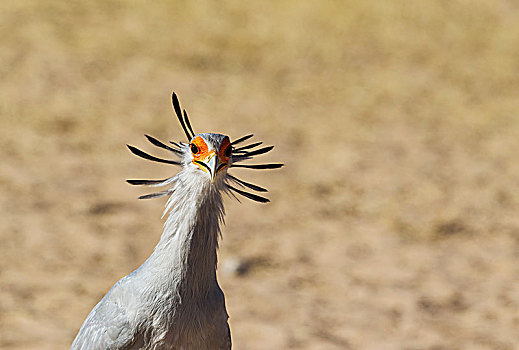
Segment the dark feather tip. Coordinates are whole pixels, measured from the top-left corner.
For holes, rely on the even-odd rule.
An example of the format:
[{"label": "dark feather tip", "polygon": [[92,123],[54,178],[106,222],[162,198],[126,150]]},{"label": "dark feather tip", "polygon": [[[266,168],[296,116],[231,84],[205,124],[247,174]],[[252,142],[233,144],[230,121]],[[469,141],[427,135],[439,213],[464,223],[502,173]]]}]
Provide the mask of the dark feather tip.
[{"label": "dark feather tip", "polygon": [[192,128],[190,122],[189,117],[188,119],[188,115],[185,109],[183,110],[184,116],[184,120],[186,124],[192,135],[192,138],[195,134],[195,133]]},{"label": "dark feather tip", "polygon": [[254,136],[253,134],[249,134],[249,135],[244,136],[230,143],[233,145],[237,144],[246,140]]},{"label": "dark feather tip", "polygon": [[251,165],[245,164],[232,164],[231,167],[237,167],[253,169],[275,169],[280,168],[285,165],[283,164],[278,163],[275,163],[271,164],[255,164]]},{"label": "dark feather tip", "polygon": [[163,192],[153,193],[149,194],[138,197],[138,199],[150,199],[157,198],[165,196],[166,196],[170,193],[167,191],[161,191]]},{"label": "dark feather tip", "polygon": [[174,109],[176,113],[179,118],[182,116],[179,100],[175,92],[173,92],[172,97],[172,101]]},{"label": "dark feather tip", "polygon": [[268,192],[268,190],[264,188],[259,186],[242,180],[237,178],[232,175],[228,173],[227,172],[227,176],[237,182],[243,186],[247,187],[253,190],[260,192]]},{"label": "dark feather tip", "polygon": [[149,142],[158,147],[161,148],[168,150],[178,155],[180,155],[183,153],[178,149],[176,149],[171,147],[167,145],[155,138],[149,135],[145,134],[145,136],[148,140]]},{"label": "dark feather tip", "polygon": [[261,148],[253,151],[242,154],[241,157],[250,157],[267,153],[273,149],[275,147],[273,146],[269,146],[267,147]]},{"label": "dark feather tip", "polygon": [[252,144],[251,144],[234,149],[233,148],[233,153],[245,152],[246,148],[247,149],[253,148],[262,144],[264,142],[257,142]]},{"label": "dark feather tip", "polygon": [[137,156],[141,157],[145,159],[157,162],[175,165],[181,165],[181,163],[177,161],[169,160],[162,159],[151,155],[146,153],[139,149],[133,146],[129,145],[127,145],[127,146],[131,152]]},{"label": "dark feather tip", "polygon": [[186,124],[182,115],[182,113],[177,95],[173,92],[172,97],[172,101],[175,112],[180,123],[187,137],[188,141],[190,141],[192,137],[189,132],[186,126]]},{"label": "dark feather tip", "polygon": [[233,191],[245,197],[258,202],[265,203],[270,202],[270,200],[264,197],[254,194],[244,191],[238,189],[227,184],[227,187]]},{"label": "dark feather tip", "polygon": [[128,179],[130,180],[126,180],[126,182],[132,185],[152,185],[162,183],[166,181],[168,179],[158,180],[144,180]]}]

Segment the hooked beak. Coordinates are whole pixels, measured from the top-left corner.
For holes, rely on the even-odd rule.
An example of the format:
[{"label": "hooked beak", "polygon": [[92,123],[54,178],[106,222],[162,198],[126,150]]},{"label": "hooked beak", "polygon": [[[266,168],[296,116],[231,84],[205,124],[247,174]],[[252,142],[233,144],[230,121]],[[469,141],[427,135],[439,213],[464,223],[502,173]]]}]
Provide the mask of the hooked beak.
[{"label": "hooked beak", "polygon": [[212,153],[206,158],[202,161],[197,161],[199,160],[194,161],[195,163],[199,165],[200,169],[201,169],[208,173],[211,179],[211,183],[214,183],[217,173],[227,165],[228,164],[220,162],[218,157],[216,153]]}]

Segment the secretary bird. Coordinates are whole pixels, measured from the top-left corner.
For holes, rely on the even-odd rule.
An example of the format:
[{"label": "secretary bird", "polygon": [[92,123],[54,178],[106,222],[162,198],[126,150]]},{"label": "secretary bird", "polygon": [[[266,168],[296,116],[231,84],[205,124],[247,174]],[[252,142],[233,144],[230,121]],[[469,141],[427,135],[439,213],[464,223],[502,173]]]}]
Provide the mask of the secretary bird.
[{"label": "secretary bird", "polygon": [[216,279],[217,251],[220,227],[224,214],[221,192],[234,196],[237,194],[261,203],[270,202],[267,198],[246,191],[245,188],[259,192],[267,192],[264,188],[241,180],[227,172],[229,168],[270,169],[281,168],[283,164],[262,164],[252,165],[239,163],[270,151],[274,146],[257,148],[262,142],[256,142],[245,146],[235,147],[240,143],[249,139],[254,135],[248,135],[231,142],[228,136],[215,133],[194,133],[185,109],[182,114],[177,95],[172,93],[173,107],[189,142],[172,142],[168,145],[148,135],[144,135],[155,146],[165,149],[181,159],[168,160],[155,157],[129,145],[129,149],[133,154],[152,161],[180,166],[182,170],[174,176],[161,180],[126,180],[133,185],[165,186],[166,190],[138,197],[144,199],[169,196],[165,206],[164,215],[169,213],[160,240],[149,258],[137,269],[117,282],[88,315],[71,346],[72,350],[172,349],[179,350],[231,349],[231,340],[224,295]]}]

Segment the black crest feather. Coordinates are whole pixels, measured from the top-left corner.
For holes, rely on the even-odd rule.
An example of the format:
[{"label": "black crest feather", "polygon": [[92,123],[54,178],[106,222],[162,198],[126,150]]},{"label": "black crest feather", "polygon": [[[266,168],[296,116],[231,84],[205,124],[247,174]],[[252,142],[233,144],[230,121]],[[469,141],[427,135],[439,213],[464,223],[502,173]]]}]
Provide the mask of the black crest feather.
[{"label": "black crest feather", "polygon": [[245,152],[246,149],[248,149],[256,147],[262,144],[264,142],[258,142],[251,144],[234,149],[233,148],[233,153],[238,153],[243,152],[241,153]]},{"label": "black crest feather", "polygon": [[186,123],[184,119],[186,119],[188,124],[190,125],[187,117],[187,113],[185,114],[185,118],[183,117],[178,98],[175,92],[173,92],[172,95],[172,102],[175,112],[180,123],[187,137],[188,141],[189,142],[192,138],[194,136],[194,132],[193,131],[193,135],[190,134],[187,127],[186,128]]},{"label": "black crest feather", "polygon": [[280,168],[285,164],[277,163],[273,163],[269,164],[257,164],[253,165],[245,164],[232,164],[231,167],[238,167],[254,169],[275,169]]},{"label": "black crest feather", "polygon": [[238,155],[241,157],[250,157],[267,153],[273,149],[275,147],[273,146],[269,146],[267,147],[261,148],[253,151]]},{"label": "black crest feather", "polygon": [[228,177],[235,181],[243,186],[247,187],[253,190],[260,192],[268,192],[268,190],[264,188],[254,184],[246,182],[233,176],[234,175],[227,174]]},{"label": "black crest feather", "polygon": [[144,180],[128,179],[130,180],[126,180],[129,184],[134,185],[154,185],[162,183],[168,180],[169,179],[155,180]]},{"label": "black crest feather", "polygon": [[169,195],[171,193],[168,191],[160,191],[162,192],[153,193],[145,195],[138,197],[138,199],[150,199],[157,198]]},{"label": "black crest feather", "polygon": [[265,203],[270,202],[270,200],[264,197],[257,195],[244,191],[238,189],[234,187],[227,184],[227,187],[233,191],[245,197],[258,202]]},{"label": "black crest feather", "polygon": [[181,154],[182,156],[182,152],[180,149],[176,149],[171,147],[167,145],[155,138],[151,136],[145,134],[145,136],[148,140],[149,142],[158,147],[161,148],[165,149],[174,153],[180,156]]},{"label": "black crest feather", "polygon": [[254,136],[253,134],[249,134],[249,135],[244,136],[230,143],[233,145],[235,145],[248,139]]},{"label": "black crest feather", "polygon": [[163,159],[156,157],[144,152],[141,150],[133,146],[129,145],[127,145],[127,146],[132,153],[142,158],[157,162],[175,165],[181,165],[181,163],[177,161]]}]

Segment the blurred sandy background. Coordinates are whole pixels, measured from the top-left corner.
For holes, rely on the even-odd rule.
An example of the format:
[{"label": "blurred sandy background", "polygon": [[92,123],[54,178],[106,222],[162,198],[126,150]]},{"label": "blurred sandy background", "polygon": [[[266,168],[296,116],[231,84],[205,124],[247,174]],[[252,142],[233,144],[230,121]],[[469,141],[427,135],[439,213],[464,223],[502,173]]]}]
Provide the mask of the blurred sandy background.
[{"label": "blurred sandy background", "polygon": [[[226,294],[235,349],[515,349],[519,341],[519,6],[515,1],[177,1],[169,3],[156,1],[1,1],[0,5],[0,349],[67,349],[89,310],[117,280],[142,264],[161,235],[163,199],[139,202],[135,197],[148,192],[125,184],[127,178],[160,178],[172,175],[177,169],[137,159],[125,147],[126,142],[163,156],[142,137],[145,132],[164,140],[183,140],[183,134],[170,108],[170,93],[174,89],[189,112],[196,132],[217,131],[236,138],[250,132],[277,149],[262,159],[286,162],[285,169],[269,172],[240,171],[241,178],[269,187],[271,205],[226,200],[227,215],[220,252],[220,282]],[[236,273],[231,266],[237,262],[243,266]]]}]

